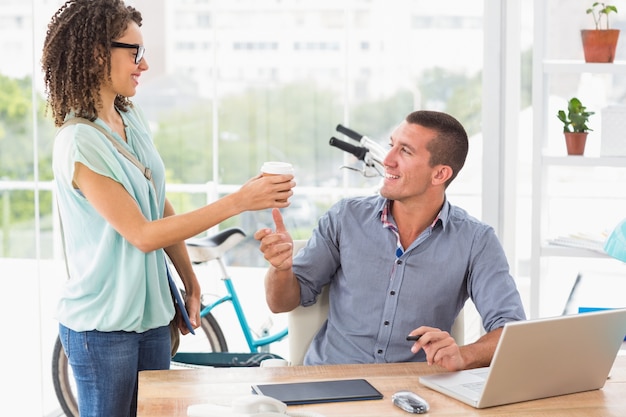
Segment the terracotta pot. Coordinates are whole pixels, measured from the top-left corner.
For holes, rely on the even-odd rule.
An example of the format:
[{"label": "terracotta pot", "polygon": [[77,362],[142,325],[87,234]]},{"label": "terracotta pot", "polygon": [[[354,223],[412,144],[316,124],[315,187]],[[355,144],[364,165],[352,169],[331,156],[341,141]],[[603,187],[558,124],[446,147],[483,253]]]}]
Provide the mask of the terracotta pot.
[{"label": "terracotta pot", "polygon": [[606,30],[581,30],[581,34],[583,46],[584,56],[586,62],[601,63],[611,63],[614,61],[616,48],[619,36],[620,30],[616,29],[608,29]]},{"label": "terracotta pot", "polygon": [[568,155],[583,155],[586,143],[588,132],[564,132],[566,147]]}]

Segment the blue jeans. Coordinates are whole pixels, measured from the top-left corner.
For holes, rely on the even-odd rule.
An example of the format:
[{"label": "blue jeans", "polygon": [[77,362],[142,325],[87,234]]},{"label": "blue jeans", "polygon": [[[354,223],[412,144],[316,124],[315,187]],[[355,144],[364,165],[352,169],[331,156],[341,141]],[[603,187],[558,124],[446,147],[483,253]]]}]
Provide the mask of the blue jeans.
[{"label": "blue jeans", "polygon": [[168,325],[141,333],[117,331],[113,332],[102,332],[96,331],[76,332],[60,324],[59,335],[77,384],[78,407],[81,417],[135,417],[137,412],[137,391],[138,371],[146,370],[169,369],[171,357],[170,332]]}]

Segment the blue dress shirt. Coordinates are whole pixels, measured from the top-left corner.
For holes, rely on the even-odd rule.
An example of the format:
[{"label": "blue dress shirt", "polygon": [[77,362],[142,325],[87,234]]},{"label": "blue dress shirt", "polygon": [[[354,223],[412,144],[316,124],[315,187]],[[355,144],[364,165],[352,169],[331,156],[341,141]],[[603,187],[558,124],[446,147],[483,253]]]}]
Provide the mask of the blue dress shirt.
[{"label": "blue dress shirt", "polygon": [[[523,306],[502,247],[491,227],[477,220],[446,200],[436,222],[428,228],[402,253],[397,251],[397,238],[392,229],[383,224],[381,216],[387,200],[379,196],[343,199],[322,216],[307,245],[294,259],[294,271],[301,286],[301,305],[314,304],[323,286],[330,285],[330,309],[328,319],[313,340],[304,360],[306,365],[323,364],[404,362],[426,360],[423,350],[414,355],[410,350],[412,343],[405,340],[409,332],[423,325],[439,328],[448,331],[468,298],[472,299],[488,332],[503,326],[506,322],[526,319]],[[388,222],[396,224],[393,217],[389,215]]]}]

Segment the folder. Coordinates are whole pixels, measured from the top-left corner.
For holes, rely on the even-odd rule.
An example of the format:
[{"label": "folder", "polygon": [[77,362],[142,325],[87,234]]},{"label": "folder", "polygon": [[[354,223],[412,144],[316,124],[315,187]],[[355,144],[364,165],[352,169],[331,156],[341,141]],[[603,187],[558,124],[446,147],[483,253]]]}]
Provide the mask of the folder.
[{"label": "folder", "polygon": [[173,279],[170,273],[169,268],[166,263],[166,269],[168,281],[170,288],[172,294],[174,298],[175,307],[181,315],[187,327],[191,334],[195,335],[195,331],[191,323],[190,318],[186,310],[184,301],[183,300],[179,289]]}]

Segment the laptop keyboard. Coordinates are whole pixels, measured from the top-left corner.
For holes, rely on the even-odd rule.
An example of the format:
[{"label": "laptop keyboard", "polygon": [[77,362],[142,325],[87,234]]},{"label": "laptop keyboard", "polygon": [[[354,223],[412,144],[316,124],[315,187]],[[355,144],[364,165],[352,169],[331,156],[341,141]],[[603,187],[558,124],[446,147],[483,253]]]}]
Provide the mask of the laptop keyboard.
[{"label": "laptop keyboard", "polygon": [[481,393],[483,389],[485,382],[489,372],[489,368],[480,368],[472,371],[471,373],[476,376],[483,379],[479,381],[461,384],[463,387],[468,389],[476,393]]},{"label": "laptop keyboard", "polygon": [[481,381],[477,382],[462,384],[463,387],[468,389],[474,392],[479,393],[483,390],[484,385],[484,381]]}]

